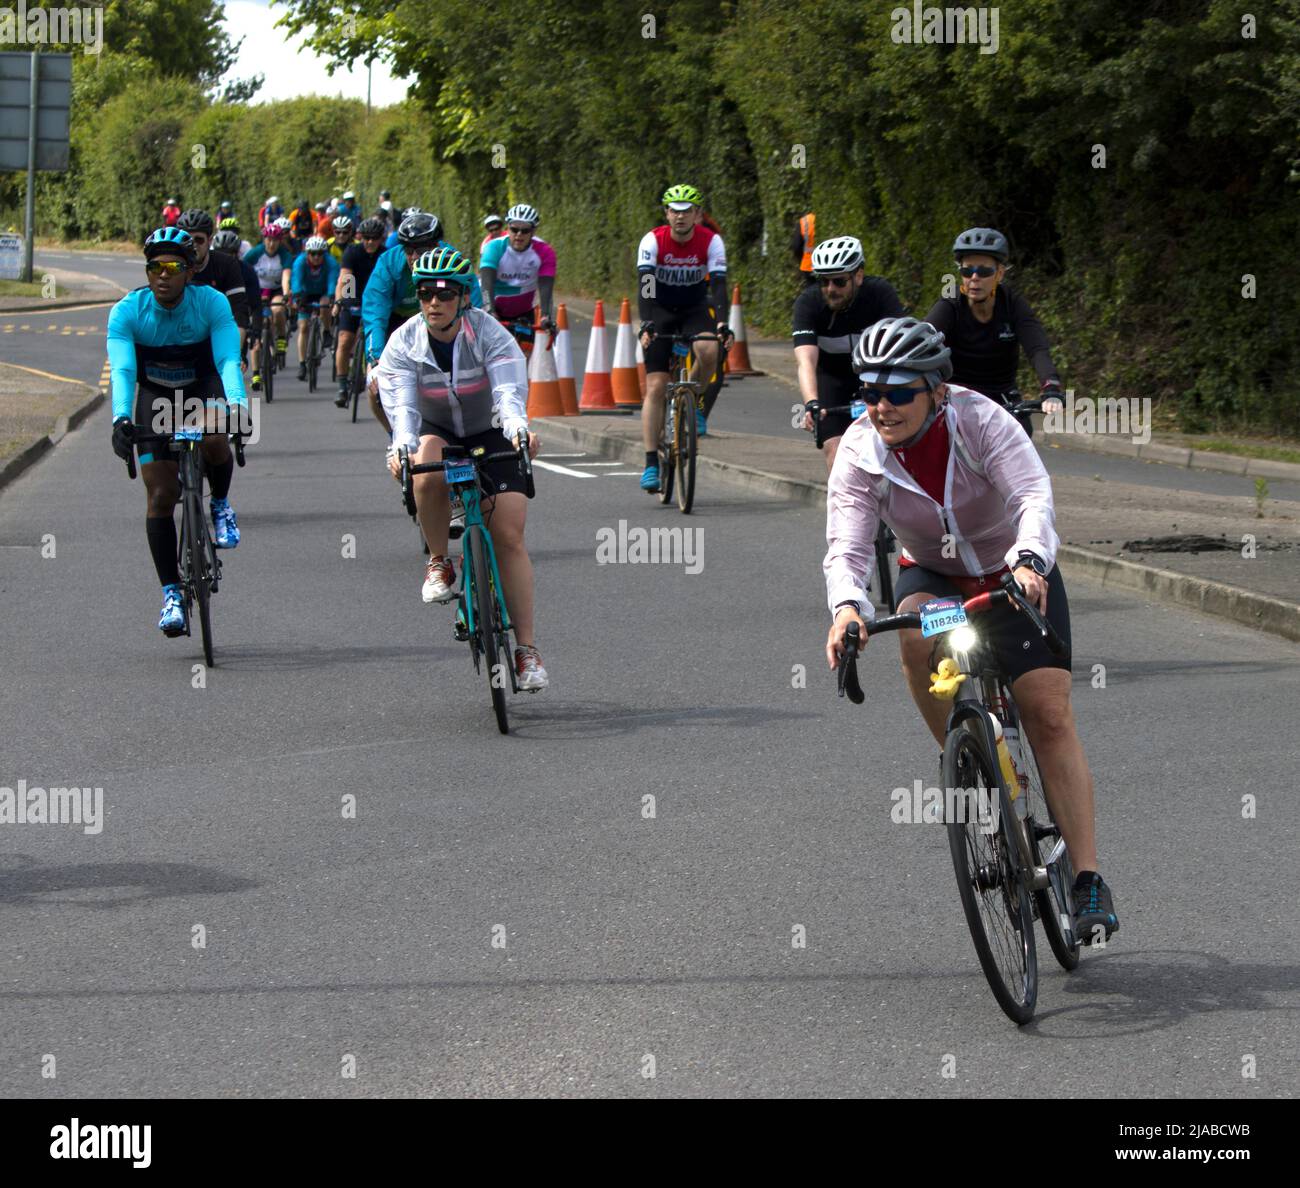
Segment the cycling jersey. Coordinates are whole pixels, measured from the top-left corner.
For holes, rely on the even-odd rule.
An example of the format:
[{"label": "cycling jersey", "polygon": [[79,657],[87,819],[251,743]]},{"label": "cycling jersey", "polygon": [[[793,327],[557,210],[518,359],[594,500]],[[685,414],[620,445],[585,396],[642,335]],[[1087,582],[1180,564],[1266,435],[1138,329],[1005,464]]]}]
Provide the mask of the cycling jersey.
[{"label": "cycling jersey", "polygon": [[315,234],[315,212],[308,208],[297,208],[290,215],[292,235],[296,238],[303,240]]},{"label": "cycling jersey", "polygon": [[864,279],[854,300],[848,307],[838,311],[830,310],[816,285],[805,288],[795,301],[793,313],[793,343],[795,347],[807,345],[818,347],[817,371],[837,379],[842,380],[855,391],[860,386],[851,366],[852,350],[862,331],[883,318],[904,316],[904,309],[894,287],[883,278],[871,276]]},{"label": "cycling jersey", "polygon": [[365,245],[354,242],[345,249],[341,262],[341,268],[347,268],[354,276],[354,296],[346,300],[359,302],[383,250],[372,253],[366,250]]},{"label": "cycling jersey", "polygon": [[168,310],[159,304],[148,287],[134,290],[114,305],[108,319],[107,348],[110,363],[113,419],[133,416],[137,383],[171,390],[190,388],[219,380],[228,400],[239,405],[248,405],[240,367],[240,336],[227,298],[212,287],[187,285],[178,306]]},{"label": "cycling jersey", "polygon": [[481,262],[484,252],[490,243],[499,238],[505,237],[507,233],[504,229],[485,236],[480,245],[479,253]]},{"label": "cycling jersey", "polygon": [[705,304],[708,299],[706,277],[726,277],[726,257],[722,237],[705,227],[697,226],[685,244],[673,240],[670,226],[662,225],[647,233],[639,243],[637,269],[639,274],[653,273],[657,281],[651,300],[662,306],[672,309],[684,309]]},{"label": "cycling jersey", "polygon": [[203,270],[193,273],[188,284],[212,287],[227,297],[237,325],[244,329],[249,326],[248,299],[242,271],[238,261],[222,253],[209,251]]},{"label": "cycling jersey", "polygon": [[[362,294],[362,311],[368,358],[377,358],[382,352],[390,319],[399,317],[404,320],[419,312],[419,305],[404,248],[400,244],[381,253]],[[482,305],[481,290],[476,275],[470,289],[472,306],[479,309]],[[452,247],[444,239],[436,247]]]},{"label": "cycling jersey", "polygon": [[244,260],[257,273],[261,290],[269,289],[282,292],[282,274],[285,269],[291,269],[294,261],[283,247],[279,248],[276,254],[272,255],[267,252],[264,244],[259,244],[252,248]]},{"label": "cycling jersey", "polygon": [[527,428],[527,370],[523,354],[511,333],[494,318],[480,310],[470,309],[463,315],[454,342],[451,375],[438,364],[424,320],[411,318],[395,331],[385,346],[377,370],[380,397],[392,428],[392,442],[397,447],[418,448],[422,424],[460,439],[492,430],[496,418],[502,431],[510,440]]},{"label": "cycling jersey", "polygon": [[965,296],[942,298],[933,305],[925,319],[943,333],[952,353],[953,381],[987,395],[997,396],[1015,387],[1019,344],[1034,367],[1040,382],[1059,379],[1051,359],[1049,343],[1041,324],[1026,301],[1004,285],[995,291],[993,317],[988,323],[980,322],[972,312]]},{"label": "cycling jersey", "polygon": [[341,264],[344,255],[348,248],[356,241],[351,239],[347,244],[338,244],[336,237],[330,237],[327,242],[328,252],[335,260]]},{"label": "cycling jersey", "polygon": [[533,307],[539,277],[554,277],[556,273],[556,256],[552,246],[535,236],[523,253],[511,248],[508,236],[489,241],[482,253],[480,268],[496,269],[496,278],[493,288],[495,310],[503,317],[516,317],[530,313]]},{"label": "cycling jersey", "polygon": [[874,542],[880,518],[892,528],[909,559],[936,573],[961,577],[989,574],[1016,563],[1022,550],[1033,552],[1052,569],[1058,546],[1050,479],[1032,443],[1005,408],[974,391],[950,384],[944,419],[953,445],[947,456],[942,503],[932,498],[887,448],[866,416],[857,420],[844,435],[828,482],[827,551],[823,564],[830,609],[847,600],[859,603],[864,619],[873,614],[868,589],[875,562]]},{"label": "cycling jersey", "polygon": [[312,268],[308,255],[304,252],[295,260],[291,275],[291,291],[296,296],[308,295],[318,297],[327,295],[332,296],[338,279],[339,267],[338,261],[327,253],[319,267]]}]

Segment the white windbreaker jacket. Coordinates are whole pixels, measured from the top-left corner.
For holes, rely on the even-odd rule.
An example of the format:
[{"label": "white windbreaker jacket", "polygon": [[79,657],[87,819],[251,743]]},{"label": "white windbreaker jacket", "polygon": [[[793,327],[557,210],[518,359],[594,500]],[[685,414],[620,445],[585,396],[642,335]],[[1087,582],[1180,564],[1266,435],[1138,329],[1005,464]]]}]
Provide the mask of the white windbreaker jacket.
[{"label": "white windbreaker jacket", "polygon": [[1014,564],[1022,550],[1032,551],[1053,567],[1058,545],[1050,480],[1034,446],[1016,420],[998,403],[966,388],[949,384],[946,417],[951,443],[942,506],[934,501],[899,464],[864,414],[844,434],[828,481],[827,520],[828,549],[823,564],[829,608],[848,600],[859,602],[865,619],[873,614],[868,588],[875,563],[874,540],[880,518],[890,526],[910,559],[940,574],[980,576]]},{"label": "white windbreaker jacket", "polygon": [[497,425],[510,440],[527,427],[527,368],[523,354],[513,335],[492,316],[471,307],[463,313],[461,325],[454,342],[452,375],[448,376],[436,363],[422,314],[412,316],[389,337],[377,366],[380,399],[392,427],[392,445],[417,450],[422,420],[457,438],[485,432]]}]

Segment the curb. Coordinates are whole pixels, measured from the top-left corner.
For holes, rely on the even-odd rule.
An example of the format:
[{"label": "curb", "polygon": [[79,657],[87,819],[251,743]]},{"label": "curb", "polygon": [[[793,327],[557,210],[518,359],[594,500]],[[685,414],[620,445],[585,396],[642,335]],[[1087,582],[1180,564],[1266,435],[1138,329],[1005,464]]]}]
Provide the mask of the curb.
[{"label": "curb", "polygon": [[5,489],[49,451],[68,433],[77,428],[104,402],[106,395],[103,389],[97,389],[89,399],[69,415],[59,417],[50,433],[38,439],[4,464],[0,471],[0,492]]},{"label": "curb", "polygon": [[[1108,587],[1127,590],[1170,605],[1186,607],[1254,629],[1300,643],[1300,605],[1206,579],[1112,557],[1073,545],[1060,545],[1057,557],[1076,570]],[[747,489],[813,506],[825,506],[826,486],[700,456],[697,465]],[[640,463],[645,455],[638,442],[628,442],[557,419],[546,418],[534,423],[567,435],[571,443],[609,458]]]}]

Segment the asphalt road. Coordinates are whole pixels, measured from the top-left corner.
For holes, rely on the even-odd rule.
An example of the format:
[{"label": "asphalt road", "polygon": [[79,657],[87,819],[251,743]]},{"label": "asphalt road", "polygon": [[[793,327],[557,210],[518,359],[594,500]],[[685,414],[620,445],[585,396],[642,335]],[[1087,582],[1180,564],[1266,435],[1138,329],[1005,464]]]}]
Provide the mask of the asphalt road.
[{"label": "asphalt road", "polygon": [[[104,826],[3,825],[0,865],[0,1093],[17,1096],[732,1095],[1293,1096],[1299,998],[1293,781],[1300,649],[1272,637],[1072,582],[1076,709],[1099,791],[1099,848],[1124,926],[1109,947],[1066,976],[1041,943],[1039,1015],[1018,1031],[994,1005],[965,929],[942,828],[891,822],[891,789],[938,781],[937,757],[906,694],[892,644],[872,644],[864,668],[868,707],[837,700],[823,660],[822,514],[703,480],[691,518],[657,505],[622,467],[545,453],[528,532],[538,578],[538,635],[553,687],[511,700],[515,733],[503,739],[446,608],[421,603],[418,539],[381,464],[383,436],[288,379],[231,491],[244,533],[214,604],[218,665],[196,689],[197,640],[164,640],[156,628],[158,593],[142,529],[143,495],[107,447],[107,414],[93,418],[0,497],[0,784],[103,787]],[[691,564],[599,564],[598,533],[623,523],[688,530]],[[31,349],[44,370],[98,376],[103,341],[74,339]]]}]

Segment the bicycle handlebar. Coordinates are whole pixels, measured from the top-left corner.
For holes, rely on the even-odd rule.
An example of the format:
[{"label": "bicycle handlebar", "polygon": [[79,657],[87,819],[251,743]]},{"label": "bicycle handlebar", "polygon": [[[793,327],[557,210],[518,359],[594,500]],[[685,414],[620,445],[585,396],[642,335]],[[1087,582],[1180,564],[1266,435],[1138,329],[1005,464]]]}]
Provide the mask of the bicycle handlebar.
[{"label": "bicycle handlebar", "polygon": [[[192,440],[188,432],[180,434],[137,434],[131,443],[136,447],[161,444],[173,445],[179,440]],[[242,433],[226,434],[233,447],[237,464],[241,467],[245,466],[244,443]],[[129,479],[133,480],[138,476],[134,450],[125,460]],[[208,432],[204,430],[201,435],[205,437],[214,437],[223,435],[223,431]]]},{"label": "bicycle handlebar", "polygon": [[400,464],[400,481],[403,501],[409,515],[415,520],[417,514],[414,496],[412,478],[417,474],[439,472],[445,470],[449,462],[453,464],[469,461],[474,463],[477,470],[486,464],[494,461],[517,460],[526,483],[526,496],[530,499],[534,497],[535,491],[532,466],[526,439],[523,443],[512,450],[467,457],[456,456],[436,462],[415,464],[411,462],[409,451],[403,446],[398,452]]}]

